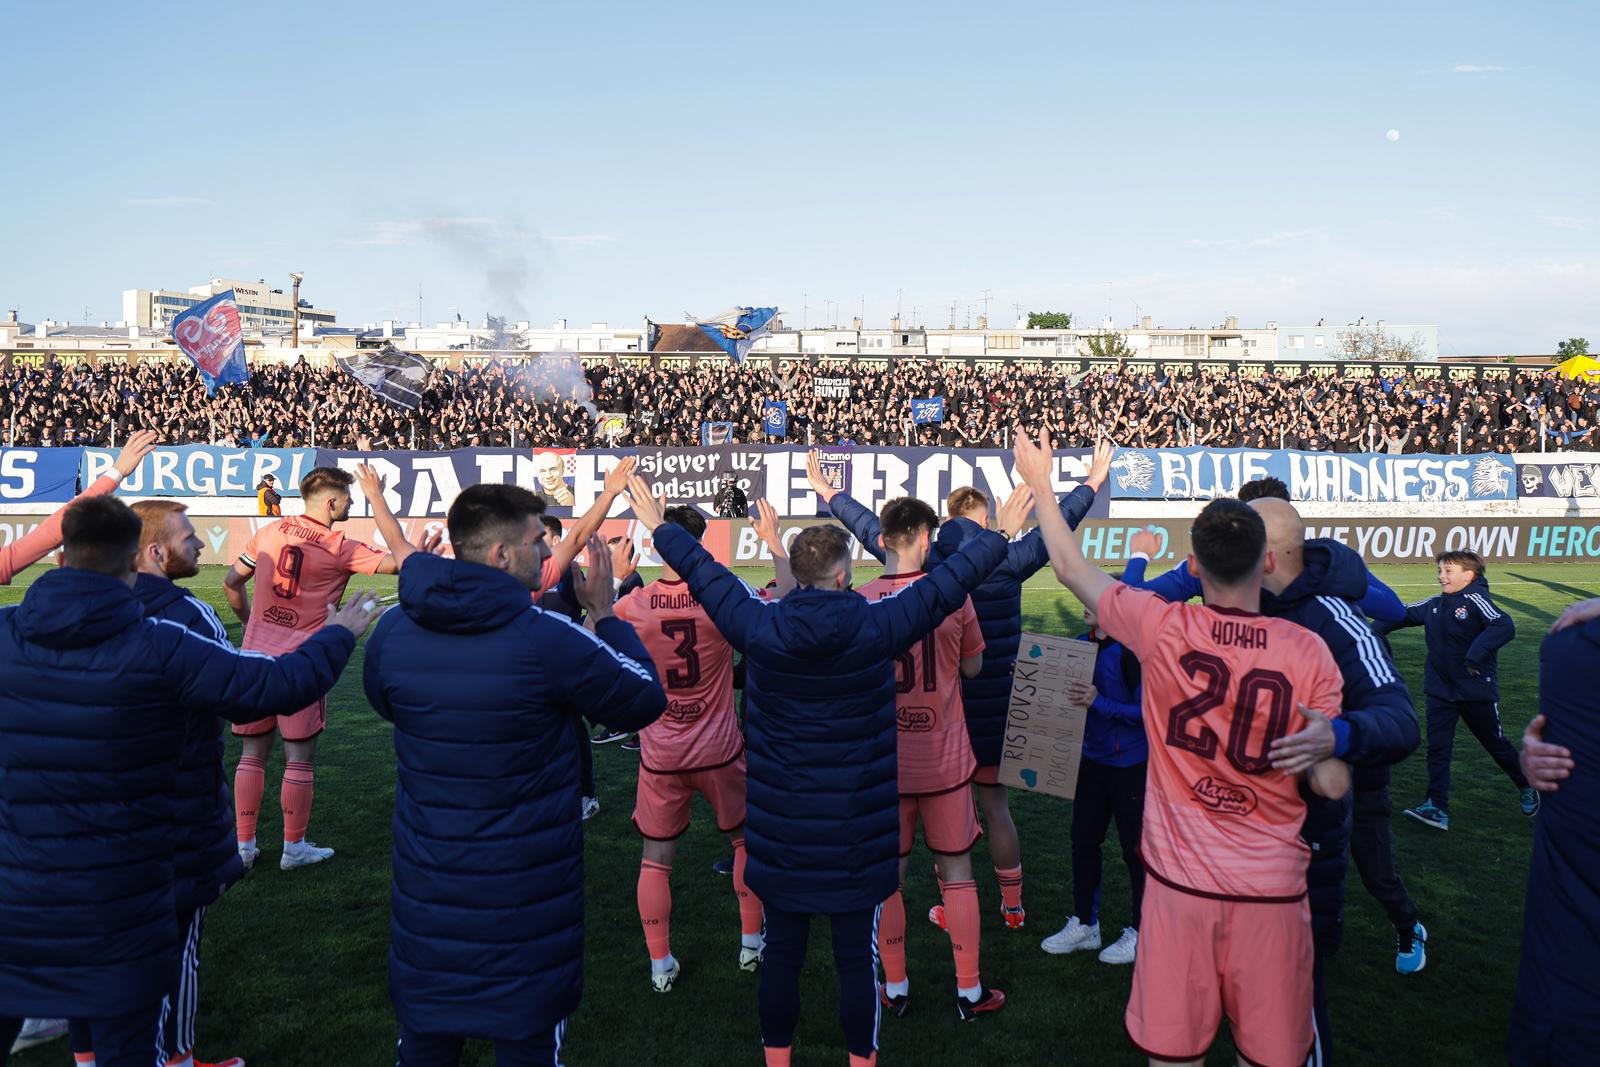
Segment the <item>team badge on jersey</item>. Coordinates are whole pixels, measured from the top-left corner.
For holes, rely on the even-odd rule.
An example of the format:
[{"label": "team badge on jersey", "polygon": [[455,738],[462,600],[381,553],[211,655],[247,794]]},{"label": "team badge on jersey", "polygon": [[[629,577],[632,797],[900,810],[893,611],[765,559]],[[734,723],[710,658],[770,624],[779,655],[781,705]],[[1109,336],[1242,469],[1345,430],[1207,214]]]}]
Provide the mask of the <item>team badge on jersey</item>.
[{"label": "team badge on jersey", "polygon": [[1456,618],[1462,621],[1466,621],[1468,617],[1468,609],[1463,605],[1456,608],[1454,613]]}]

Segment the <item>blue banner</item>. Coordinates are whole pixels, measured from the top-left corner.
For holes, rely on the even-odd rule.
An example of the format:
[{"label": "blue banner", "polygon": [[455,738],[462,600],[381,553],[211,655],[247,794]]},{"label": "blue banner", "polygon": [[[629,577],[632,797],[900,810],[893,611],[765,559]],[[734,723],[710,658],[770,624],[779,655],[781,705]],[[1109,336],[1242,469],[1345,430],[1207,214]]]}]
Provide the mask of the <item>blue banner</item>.
[{"label": "blue banner", "polygon": [[62,503],[70,500],[76,495],[82,449],[77,447],[55,448],[36,448],[19,447],[0,449],[0,503]]},{"label": "blue banner", "polygon": [[713,319],[698,321],[698,325],[705,335],[723,349],[734,362],[742,363],[756,340],[769,332],[771,321],[779,312],[775,307],[745,307],[735,308]]},{"label": "blue banner", "polygon": [[730,421],[709,421],[701,423],[700,443],[704,446],[716,446],[732,443],[734,432],[734,423]]},{"label": "blue banner", "polygon": [[172,335],[178,347],[195,362],[209,395],[220,384],[230,384],[249,381],[249,369],[246,361],[241,318],[236,302],[234,291],[230,289],[181,312],[172,319]]},{"label": "blue banner", "polygon": [[945,416],[945,397],[941,395],[936,397],[915,399],[911,401],[912,424],[943,424]]},{"label": "blue banner", "polygon": [[762,423],[765,433],[770,437],[782,438],[787,436],[788,420],[787,401],[768,401],[764,402]]},{"label": "blue banner", "polygon": [[[116,490],[120,496],[205,497],[253,497],[264,474],[274,475],[280,495],[299,497],[299,480],[317,464],[315,449],[260,449],[199,445],[157,447]],[[113,449],[82,448],[82,481],[85,486],[110,470],[118,453]]]},{"label": "blue banner", "polygon": [[1110,480],[1114,499],[1208,499],[1235,495],[1243,483],[1265,477],[1279,478],[1287,485],[1293,501],[1412,502],[1512,500],[1517,498],[1516,466],[1511,456],[1495,454],[1465,455],[1338,453],[1236,449],[1138,449],[1118,448]]}]

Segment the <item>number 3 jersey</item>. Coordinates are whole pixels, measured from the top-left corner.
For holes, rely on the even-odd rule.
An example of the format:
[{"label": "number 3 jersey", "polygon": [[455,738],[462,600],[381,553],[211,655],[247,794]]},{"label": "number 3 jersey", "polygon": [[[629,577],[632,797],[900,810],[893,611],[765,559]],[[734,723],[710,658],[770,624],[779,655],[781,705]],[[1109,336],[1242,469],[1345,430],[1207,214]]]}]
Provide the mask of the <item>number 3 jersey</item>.
[{"label": "number 3 jersey", "polygon": [[329,604],[341,598],[352,574],[374,574],[388,554],[300,515],[274,521],[254,533],[238,560],[255,571],[251,612],[242,647],[247,650],[278,654],[294,650],[326,623]]},{"label": "number 3 jersey", "polygon": [[656,773],[685,773],[723,766],[738,757],[744,744],[734,708],[732,649],[682,580],[660,579],[619,599],[613,608],[616,616],[632,625],[656,666],[668,699],[666,711],[658,720],[640,732],[641,766]]},{"label": "number 3 jersey", "polygon": [[1236,610],[1165,601],[1151,593],[1118,583],[1101,595],[1097,611],[1100,627],[1135,653],[1143,668],[1143,714],[1150,753],[1140,851],[1150,874],[1174,888],[1226,900],[1293,901],[1305,895],[1309,848],[1299,835],[1306,813],[1298,778],[1272,769],[1267,755],[1271,742],[1304,727],[1297,704],[1336,717],[1342,706],[1342,678],[1332,654],[1318,635],[1289,621]]},{"label": "number 3 jersey", "polygon": [[[985,644],[973,603],[969,596],[959,610],[949,616],[932,632],[899,656],[895,664],[896,686],[898,784],[901,795],[931,795],[968,784],[977,768],[966,726],[959,668],[961,659],[983,653]],[[906,574],[882,575],[859,590],[870,601],[894,595],[924,575],[922,571]]]}]

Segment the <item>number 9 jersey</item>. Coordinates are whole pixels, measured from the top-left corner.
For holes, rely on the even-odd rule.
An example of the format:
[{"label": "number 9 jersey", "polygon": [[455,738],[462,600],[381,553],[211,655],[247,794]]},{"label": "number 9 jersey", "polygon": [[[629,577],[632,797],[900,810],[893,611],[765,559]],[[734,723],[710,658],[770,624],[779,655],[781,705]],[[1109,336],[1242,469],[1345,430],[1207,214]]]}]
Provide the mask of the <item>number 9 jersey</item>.
[{"label": "number 9 jersey", "polygon": [[1104,592],[1096,609],[1101,628],[1137,655],[1143,670],[1143,718],[1150,751],[1140,851],[1150,875],[1177,889],[1222,899],[1289,902],[1305,896],[1309,849],[1299,834],[1306,815],[1299,780],[1272,769],[1267,754],[1272,741],[1302,729],[1299,703],[1333,717],[1342,710],[1342,675],[1322,638],[1293,622],[1230,609],[1165,601],[1151,593],[1118,583]]}]

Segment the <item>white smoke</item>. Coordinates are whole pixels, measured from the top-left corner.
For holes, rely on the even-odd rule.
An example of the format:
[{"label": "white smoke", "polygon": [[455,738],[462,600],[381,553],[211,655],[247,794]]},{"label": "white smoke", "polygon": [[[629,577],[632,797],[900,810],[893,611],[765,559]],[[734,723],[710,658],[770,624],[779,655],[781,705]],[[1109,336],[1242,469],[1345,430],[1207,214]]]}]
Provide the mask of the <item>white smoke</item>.
[{"label": "white smoke", "polygon": [[599,411],[593,400],[593,391],[586,377],[582,363],[577,354],[562,352],[530,353],[527,359],[505,366],[506,376],[538,402],[570,402],[582,408],[594,419],[598,419]]}]

